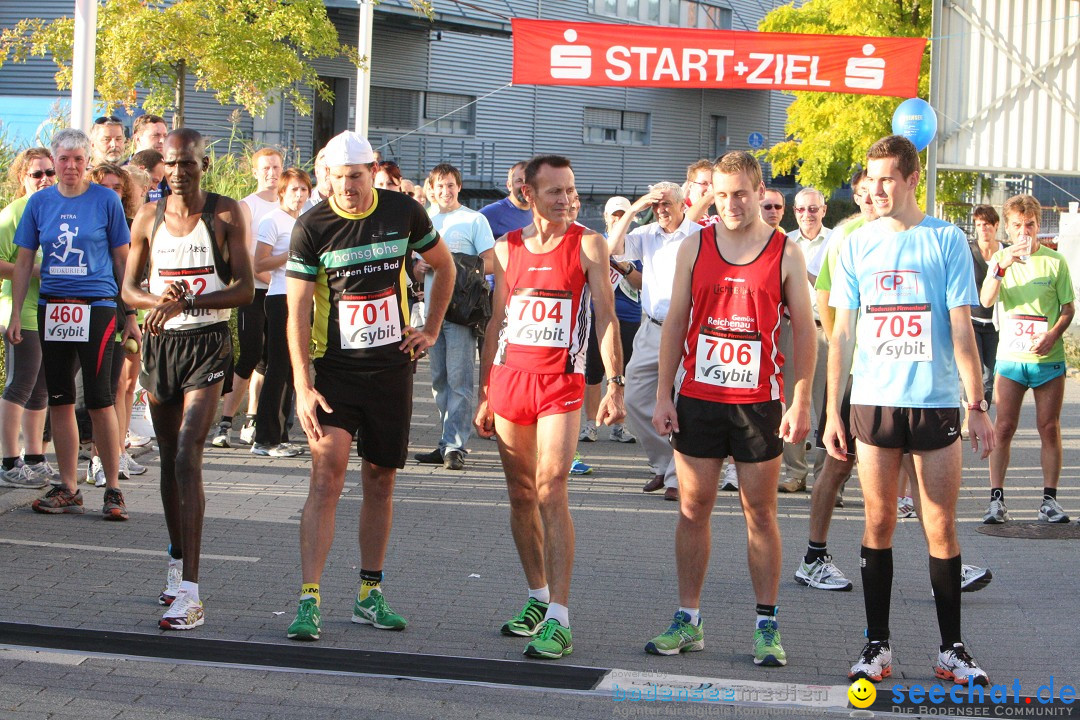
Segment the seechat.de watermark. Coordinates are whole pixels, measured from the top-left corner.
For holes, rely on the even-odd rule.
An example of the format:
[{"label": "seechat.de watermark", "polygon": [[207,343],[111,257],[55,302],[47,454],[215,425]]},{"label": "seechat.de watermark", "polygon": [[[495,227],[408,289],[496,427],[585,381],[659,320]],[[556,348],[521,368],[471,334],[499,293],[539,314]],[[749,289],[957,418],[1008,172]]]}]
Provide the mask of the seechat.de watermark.
[{"label": "seechat.de watermark", "polygon": [[939,683],[928,685],[913,684],[909,686],[896,685],[891,688],[880,688],[871,709],[924,716],[1019,718],[1034,717],[1080,717],[1080,706],[1077,702],[1077,686],[1059,682],[1052,675],[1047,683],[1039,686],[1034,695],[1022,695],[1020,680],[1015,680],[1008,684],[995,684],[988,686],[972,686],[952,685],[946,687]]}]

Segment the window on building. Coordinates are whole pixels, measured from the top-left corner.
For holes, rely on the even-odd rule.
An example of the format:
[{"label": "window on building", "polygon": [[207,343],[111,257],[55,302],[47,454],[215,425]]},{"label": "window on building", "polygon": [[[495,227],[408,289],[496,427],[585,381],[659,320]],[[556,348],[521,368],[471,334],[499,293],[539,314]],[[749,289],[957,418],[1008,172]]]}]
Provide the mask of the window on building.
[{"label": "window on building", "polygon": [[419,124],[421,91],[377,86],[372,86],[369,104],[369,126],[389,130],[409,130],[416,129]]},{"label": "window on building", "polygon": [[424,123],[435,121],[424,130],[441,134],[466,135],[473,135],[475,131],[475,96],[462,95],[432,92],[426,92],[425,96],[424,109]]},{"label": "window on building", "polygon": [[372,85],[369,107],[369,126],[383,130],[414,130],[424,126],[420,132],[435,134],[470,135],[475,134],[475,111],[474,96],[412,90]]},{"label": "window on building", "polygon": [[711,120],[711,157],[716,158],[728,151],[728,141],[727,116],[712,115]]},{"label": "window on building", "polygon": [[593,14],[622,19],[638,24],[676,26],[694,28],[721,29],[732,29],[732,9],[725,4],[725,0],[591,0]]},{"label": "window on building", "polygon": [[650,115],[646,113],[614,109],[585,107],[584,111],[583,136],[584,142],[593,144],[648,145],[650,141],[649,134]]}]

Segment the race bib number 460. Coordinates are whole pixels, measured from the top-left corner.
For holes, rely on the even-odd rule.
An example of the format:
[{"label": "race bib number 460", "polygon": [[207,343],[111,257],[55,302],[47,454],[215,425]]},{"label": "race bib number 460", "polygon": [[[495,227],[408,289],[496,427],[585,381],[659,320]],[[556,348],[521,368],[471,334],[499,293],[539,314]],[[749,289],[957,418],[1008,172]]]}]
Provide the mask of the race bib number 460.
[{"label": "race bib number 460", "polygon": [[720,387],[753,389],[759,386],[761,355],[761,342],[757,333],[725,332],[703,327],[700,331],[697,344],[695,371],[695,381]]},{"label": "race bib number 460", "polygon": [[931,308],[929,304],[867,305],[859,321],[861,329],[857,341],[873,358],[888,361],[929,362],[933,359],[931,327]]},{"label": "race bib number 460", "polygon": [[79,342],[88,342],[91,310],[89,305],[74,303],[47,303],[45,316],[44,341]]},{"label": "race bib number 460", "polygon": [[1049,331],[1048,317],[1031,315],[1009,314],[1004,333],[1008,351],[1018,353],[1030,353],[1035,343],[1035,338]]},{"label": "race bib number 460", "polygon": [[507,312],[507,341],[512,344],[534,347],[570,348],[570,337],[572,292],[541,289],[516,288],[511,298]]},{"label": "race bib number 460", "polygon": [[396,289],[392,287],[378,292],[358,294],[343,294],[338,303],[338,320],[340,335],[340,344],[342,349],[367,349],[400,342],[403,335],[397,303]]}]

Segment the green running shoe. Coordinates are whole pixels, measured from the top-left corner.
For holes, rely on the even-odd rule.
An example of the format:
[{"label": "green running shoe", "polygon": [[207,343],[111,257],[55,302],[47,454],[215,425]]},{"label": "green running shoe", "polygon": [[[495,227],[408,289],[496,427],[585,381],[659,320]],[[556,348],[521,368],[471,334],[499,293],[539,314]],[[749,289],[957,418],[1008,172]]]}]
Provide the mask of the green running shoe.
[{"label": "green running shoe", "polygon": [[571,630],[567,627],[562,626],[556,619],[552,618],[542,623],[536,637],[527,644],[523,654],[529,657],[544,659],[558,659],[571,654],[573,650]]},{"label": "green running shoe", "polygon": [[407,620],[393,611],[389,606],[380,590],[374,588],[365,600],[361,601],[358,594],[353,609],[352,622],[372,625],[378,629],[401,631],[406,628]]},{"label": "green running shoe", "polygon": [[504,624],[500,630],[503,635],[512,636],[532,637],[537,633],[544,619],[549,604],[530,597],[519,614]]},{"label": "green running shoe", "polygon": [[314,641],[320,638],[321,611],[315,598],[308,597],[301,600],[294,620],[287,630],[287,638],[305,641]]},{"label": "green running shoe", "polygon": [[787,664],[786,653],[781,644],[781,639],[776,620],[760,620],[754,634],[754,664],[768,666],[783,666]]},{"label": "green running shoe", "polygon": [[703,621],[696,625],[692,623],[689,614],[683,611],[678,611],[674,616],[673,620],[668,630],[649,641],[645,647],[646,652],[658,655],[674,655],[684,652],[700,651],[704,649]]}]

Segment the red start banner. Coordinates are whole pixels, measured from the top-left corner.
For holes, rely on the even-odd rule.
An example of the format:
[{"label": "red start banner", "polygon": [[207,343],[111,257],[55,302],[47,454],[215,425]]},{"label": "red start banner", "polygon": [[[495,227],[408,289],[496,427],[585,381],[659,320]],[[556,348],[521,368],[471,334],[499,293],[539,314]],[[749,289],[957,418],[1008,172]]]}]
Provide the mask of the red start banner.
[{"label": "red start banner", "polygon": [[513,84],[814,91],[916,97],[919,72],[926,43],[925,38],[843,36],[667,28],[628,25],[513,19]]}]

